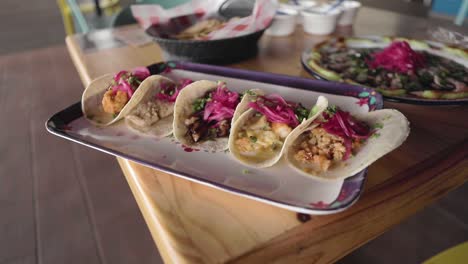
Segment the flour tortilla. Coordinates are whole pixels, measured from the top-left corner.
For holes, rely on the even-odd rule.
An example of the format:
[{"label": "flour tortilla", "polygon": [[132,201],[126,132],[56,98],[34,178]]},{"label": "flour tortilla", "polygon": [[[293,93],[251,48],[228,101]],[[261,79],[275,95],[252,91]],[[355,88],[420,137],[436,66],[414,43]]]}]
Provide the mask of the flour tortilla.
[{"label": "flour tortilla", "polygon": [[296,142],[301,134],[308,131],[317,126],[317,124],[312,124],[311,126],[305,127],[292,133],[286,146],[284,154],[288,164],[297,171],[302,174],[315,179],[325,181],[333,181],[342,180],[352,176],[361,171],[383,156],[400,146],[406,139],[409,134],[409,123],[405,116],[397,110],[389,109],[384,109],[370,112],[358,115],[354,115],[357,120],[365,121],[370,127],[383,126],[375,132],[377,136],[373,136],[368,139],[358,151],[356,155],[343,162],[343,166],[337,166],[331,167],[327,172],[323,172],[303,171],[308,166],[303,163],[299,162],[294,159],[295,149]]},{"label": "flour tortilla", "polygon": [[[179,94],[175,103],[174,112],[174,118],[173,129],[174,137],[180,142],[185,145],[211,151],[225,151],[228,147],[228,137],[218,138],[201,142],[193,143],[187,136],[188,127],[185,124],[185,120],[194,113],[193,106],[195,100],[204,96],[209,91],[215,90],[218,85],[216,82],[205,80],[201,80],[193,83],[184,88]],[[249,97],[244,97],[236,108],[234,115],[231,121],[231,127],[240,115],[238,111],[246,111]]]},{"label": "flour tortilla", "polygon": [[133,107],[139,103],[145,94],[145,90],[150,87],[144,83],[146,82],[150,82],[149,77],[142,82],[131,98],[117,116],[107,113],[103,110],[102,101],[104,95],[113,79],[114,74],[108,74],[94,80],[88,85],[83,94],[81,102],[82,106],[82,111],[85,118],[93,124],[97,126],[108,126],[118,121],[126,116],[131,111]]},{"label": "flour tortilla", "polygon": [[319,116],[328,106],[328,101],[324,96],[319,96],[317,100],[316,104],[313,109],[315,113],[310,117],[302,122],[300,125],[293,129],[289,135],[286,138],[281,149],[274,153],[270,156],[264,159],[253,158],[241,154],[237,148],[235,142],[238,137],[237,135],[247,121],[254,116],[257,112],[256,110],[250,109],[243,113],[233,126],[231,129],[231,135],[229,139],[229,149],[234,158],[243,164],[249,166],[257,168],[261,168],[270,167],[277,163],[280,160],[285,149],[290,143],[290,137],[297,134],[296,130],[297,131],[301,131],[310,126],[313,120]]},{"label": "flour tortilla", "polygon": [[140,104],[146,103],[147,101],[154,100],[156,94],[160,92],[162,83],[170,83],[176,85],[173,81],[165,77],[158,75],[153,75],[144,80],[144,81],[139,88],[143,90],[144,94],[139,102],[131,106],[131,111],[125,116],[125,122],[130,128],[146,135],[154,136],[160,138],[168,136],[172,133],[173,127],[174,114],[172,114],[159,120],[150,126],[143,126],[139,125],[132,121],[131,114],[132,116],[132,110],[136,108]]}]

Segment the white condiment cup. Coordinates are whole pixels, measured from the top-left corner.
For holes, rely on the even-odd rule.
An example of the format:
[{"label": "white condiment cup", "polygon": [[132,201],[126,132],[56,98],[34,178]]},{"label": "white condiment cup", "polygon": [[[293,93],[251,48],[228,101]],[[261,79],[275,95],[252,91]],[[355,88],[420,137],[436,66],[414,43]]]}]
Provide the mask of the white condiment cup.
[{"label": "white condiment cup", "polygon": [[338,20],[338,25],[343,26],[349,26],[353,24],[356,16],[361,6],[361,3],[357,1],[344,1],[340,8],[343,12]]},{"label": "white condiment cup", "polygon": [[303,19],[303,27],[305,32],[310,34],[317,35],[326,35],[331,33],[336,29],[337,21],[341,13],[341,10],[337,8],[325,13],[318,9],[308,9],[301,12],[301,15]]},{"label": "white condiment cup", "polygon": [[[291,2],[291,1],[287,3],[280,3],[279,8],[281,9],[285,8],[286,9],[292,9],[298,12],[298,14],[302,11],[309,8],[313,7],[317,5],[314,1],[310,1],[298,0],[300,1],[296,1],[296,3]],[[302,18],[299,14],[296,18],[296,23],[298,24],[302,24]]]},{"label": "white condiment cup", "polygon": [[296,25],[296,20],[298,15],[297,11],[292,9],[280,8],[277,12],[270,26],[266,31],[265,34],[273,36],[286,36],[291,34],[294,32]]}]

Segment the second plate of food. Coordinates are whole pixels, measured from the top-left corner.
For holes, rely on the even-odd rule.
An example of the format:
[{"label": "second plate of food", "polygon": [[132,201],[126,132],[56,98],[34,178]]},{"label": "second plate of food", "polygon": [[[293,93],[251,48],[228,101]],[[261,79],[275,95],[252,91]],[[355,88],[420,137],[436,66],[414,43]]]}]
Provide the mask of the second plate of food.
[{"label": "second plate of food", "polygon": [[334,37],[316,45],[311,49],[304,52],[301,59],[304,68],[316,78],[364,85],[373,88],[382,93],[386,100],[414,104],[437,105],[453,105],[468,104],[468,54],[466,50],[431,41],[426,41],[394,37],[369,36],[365,37]]}]

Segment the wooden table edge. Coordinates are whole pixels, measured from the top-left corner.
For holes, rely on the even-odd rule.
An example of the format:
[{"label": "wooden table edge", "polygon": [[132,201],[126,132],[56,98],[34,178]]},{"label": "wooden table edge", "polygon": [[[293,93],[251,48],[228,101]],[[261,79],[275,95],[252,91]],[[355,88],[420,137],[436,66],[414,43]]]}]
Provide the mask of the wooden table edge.
[{"label": "wooden table edge", "polygon": [[[291,238],[296,244],[287,248],[289,253],[296,253],[298,257],[320,248],[322,246],[313,243],[318,238],[308,238],[306,236],[298,240],[303,234],[320,231],[322,227],[336,219],[342,224],[345,219],[353,211],[346,211],[334,216],[327,216],[330,221],[320,221],[320,225],[313,221],[296,227],[237,257],[230,260],[233,262],[248,262],[254,260],[258,261],[258,256],[264,256],[267,252],[271,253],[269,257],[276,256],[278,260],[285,255],[278,256],[279,253],[284,253],[284,248],[280,247],[283,243]],[[170,243],[159,236],[161,230],[157,230],[152,220],[150,224],[152,212],[147,211],[146,204],[143,197],[139,195],[137,183],[131,176],[131,166],[128,160],[118,158],[118,162],[122,169],[153,237],[160,251],[165,262],[170,263],[174,256],[170,252],[176,250]],[[444,189],[440,187],[447,183],[445,183],[435,186],[440,189],[432,199],[424,201],[426,205],[437,198],[460,185],[467,180],[467,175],[463,175],[463,168],[466,167],[466,151],[457,147],[458,155],[459,158],[462,152],[463,158],[456,163],[449,169],[436,176],[427,183],[428,185],[437,179],[442,179],[447,177],[453,173],[453,178],[459,179],[459,182]],[[88,70],[85,66],[86,62],[82,61],[83,54],[81,54],[77,42],[72,40],[72,36],[68,36],[66,40],[68,50],[82,81],[86,85],[92,80]],[[340,252],[334,257],[325,254],[326,259],[319,257],[316,262],[319,263],[327,263],[331,261],[335,261],[351,251],[353,249],[382,233],[390,227],[406,218],[417,210],[412,209],[405,215],[390,224],[386,228],[374,233],[354,244],[350,244],[350,248],[342,248]],[[409,170],[415,170],[418,175],[423,175],[426,171],[422,172],[416,169],[423,163],[436,160],[434,155],[432,157],[412,166]],[[371,190],[370,193],[377,193],[387,188],[377,188]],[[402,182],[406,172],[403,172],[396,182]],[[448,157],[436,155],[439,161],[451,158]],[[459,145],[466,149],[468,145],[466,140]],[[363,204],[363,200],[368,198],[363,197],[363,199],[353,207],[359,206]],[[183,256],[183,251],[177,254]],[[394,186],[393,181],[389,186]],[[386,187],[387,185],[382,184],[382,187]],[[333,226],[338,225],[333,222]],[[308,263],[312,259],[307,259]],[[312,257],[316,256],[312,253]],[[430,166],[428,170],[430,173]]]},{"label": "wooden table edge", "polygon": [[[352,210],[348,210],[331,217],[330,221],[317,223],[312,221],[296,227],[238,257],[232,259],[227,263],[258,263],[258,261],[281,261],[281,258],[294,258],[294,263],[330,263],[337,261],[357,248],[371,240],[407,218],[447,193],[468,181],[468,139],[458,145],[447,149],[413,166],[398,175],[398,181],[392,180],[390,184],[385,186],[384,190],[377,188],[371,190],[354,205]],[[366,218],[370,210],[377,211],[381,207],[395,202],[393,210],[387,211],[388,215],[384,220],[390,220],[383,229],[374,221],[366,221],[366,229],[377,229],[365,239],[358,240],[353,244],[347,244],[351,247],[343,248],[340,255],[328,256],[329,252],[321,252],[322,247],[326,247],[323,242],[339,243],[340,234],[332,232],[343,226],[359,226],[357,222],[353,223],[359,217]],[[411,191],[415,199],[411,201],[401,201],[399,194]],[[412,206],[416,201],[425,205],[415,210]],[[301,258],[301,254],[308,256],[306,262],[296,259]],[[427,174],[432,175],[431,179],[427,181]],[[412,181],[407,181],[407,177],[413,177]],[[426,191],[431,191],[433,195],[427,195]],[[313,236],[308,236],[311,232],[315,232]],[[397,215],[403,211],[403,215]],[[391,216],[397,216],[393,220]],[[290,253],[298,254],[290,256]],[[378,218],[372,214],[371,217]],[[350,216],[354,216],[350,221]]]}]

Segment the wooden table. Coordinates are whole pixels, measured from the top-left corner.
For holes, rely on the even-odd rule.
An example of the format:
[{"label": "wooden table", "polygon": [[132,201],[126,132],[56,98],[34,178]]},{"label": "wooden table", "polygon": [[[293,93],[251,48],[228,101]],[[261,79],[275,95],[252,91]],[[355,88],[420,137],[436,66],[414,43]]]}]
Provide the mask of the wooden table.
[{"label": "wooden table", "polygon": [[[359,246],[374,238],[468,180],[468,107],[432,107],[387,103],[385,107],[398,109],[406,115],[411,123],[411,133],[405,144],[371,166],[364,194],[354,206],[342,213],[326,216],[305,216],[230,194],[178,178],[119,158],[118,161],[141,210],[164,261],[168,263],[216,263],[221,262],[244,263],[288,262],[297,263],[328,263],[336,261]],[[160,48],[153,44],[138,48],[128,46],[84,54],[78,45],[76,36],[70,36],[66,41],[72,58],[85,85],[98,76],[141,65],[147,65],[162,60]],[[305,35],[299,27],[294,36],[282,38],[263,37],[260,42],[260,51],[257,57],[231,66],[246,69],[311,77],[300,67],[299,56],[302,50],[323,39],[323,37]],[[424,37],[431,21],[363,7],[354,30],[354,34],[382,34]],[[353,34],[353,29],[342,29],[340,34]]]}]

